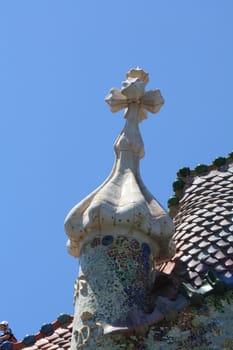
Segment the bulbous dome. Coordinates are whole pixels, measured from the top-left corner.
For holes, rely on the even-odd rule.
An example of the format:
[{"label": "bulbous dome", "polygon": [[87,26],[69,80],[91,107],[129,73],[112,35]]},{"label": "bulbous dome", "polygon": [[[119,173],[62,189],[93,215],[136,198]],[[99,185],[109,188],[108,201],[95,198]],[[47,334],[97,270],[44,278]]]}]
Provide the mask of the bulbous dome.
[{"label": "bulbous dome", "polygon": [[65,221],[65,229],[69,237],[68,246],[69,252],[77,258],[80,254],[83,243],[97,235],[109,233],[113,235],[140,236],[149,243],[156,261],[161,262],[169,259],[175,254],[175,248],[172,238],[174,229],[172,221],[170,217],[158,202],[147,189],[141,178],[139,170],[139,161],[144,155],[144,147],[138,126],[139,122],[146,118],[145,109],[153,113],[158,112],[164,101],[158,89],[145,92],[145,86],[148,81],[148,74],[138,68],[128,71],[126,81],[122,83],[122,90],[112,88],[106,100],[113,112],[119,111],[120,109],[125,108],[126,125],[114,144],[114,148],[116,157],[112,172],[104,183],[87,197],[73,208],[68,215]]}]

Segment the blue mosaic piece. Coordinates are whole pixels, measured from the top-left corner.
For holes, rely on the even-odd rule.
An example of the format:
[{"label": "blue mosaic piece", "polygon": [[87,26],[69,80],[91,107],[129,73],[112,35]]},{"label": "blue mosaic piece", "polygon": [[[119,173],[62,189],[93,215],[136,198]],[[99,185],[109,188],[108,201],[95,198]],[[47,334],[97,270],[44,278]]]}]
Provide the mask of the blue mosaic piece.
[{"label": "blue mosaic piece", "polygon": [[106,246],[110,245],[111,243],[112,245],[113,240],[113,236],[109,235],[105,236],[104,236],[102,240],[102,244]]},{"label": "blue mosaic piece", "polygon": [[207,275],[206,273],[206,278],[209,283],[210,283],[216,293],[220,293],[220,294],[224,293],[225,289],[225,283],[220,279],[218,274],[216,274],[216,272],[212,270],[208,270]]},{"label": "blue mosaic piece", "polygon": [[148,273],[150,269],[150,266],[149,261],[144,261],[143,267],[144,267],[145,272],[147,272]]},{"label": "blue mosaic piece", "polygon": [[46,324],[42,325],[41,330],[40,328],[40,332],[47,336],[49,336],[53,334],[54,332],[54,331],[53,327],[51,323]]},{"label": "blue mosaic piece", "polygon": [[231,277],[219,276],[220,279],[225,283],[227,287],[232,288],[233,288],[233,274]]},{"label": "blue mosaic piece", "polygon": [[26,346],[30,346],[34,345],[36,341],[36,337],[33,335],[26,335],[23,340],[23,342]]},{"label": "blue mosaic piece", "polygon": [[13,348],[13,343],[10,341],[2,341],[4,342],[0,344],[0,349],[3,350],[12,350]]},{"label": "blue mosaic piece", "polygon": [[70,322],[70,315],[66,314],[60,314],[57,319],[57,321],[61,324],[65,324]]},{"label": "blue mosaic piece", "polygon": [[141,247],[142,247],[143,254],[150,255],[151,251],[150,246],[146,243],[142,243]]}]

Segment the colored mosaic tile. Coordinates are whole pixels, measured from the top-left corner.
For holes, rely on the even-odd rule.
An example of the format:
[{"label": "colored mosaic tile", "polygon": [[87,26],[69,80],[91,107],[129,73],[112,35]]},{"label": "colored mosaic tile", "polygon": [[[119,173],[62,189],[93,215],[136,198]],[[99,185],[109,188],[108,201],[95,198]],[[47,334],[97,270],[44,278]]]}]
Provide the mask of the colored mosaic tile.
[{"label": "colored mosaic tile", "polygon": [[53,327],[51,323],[43,325],[42,326],[40,330],[41,333],[47,336],[52,335],[54,331]]},{"label": "colored mosaic tile", "polygon": [[23,344],[24,342],[25,346],[29,346],[33,345],[36,341],[36,337],[33,335],[28,335],[23,339]]},{"label": "colored mosaic tile", "polygon": [[109,235],[105,236],[104,236],[102,240],[102,244],[107,246],[108,245],[112,244],[114,239],[113,236]]},{"label": "colored mosaic tile", "polygon": [[140,243],[135,239],[131,239],[130,242],[129,248],[135,251],[138,251],[140,248]]}]

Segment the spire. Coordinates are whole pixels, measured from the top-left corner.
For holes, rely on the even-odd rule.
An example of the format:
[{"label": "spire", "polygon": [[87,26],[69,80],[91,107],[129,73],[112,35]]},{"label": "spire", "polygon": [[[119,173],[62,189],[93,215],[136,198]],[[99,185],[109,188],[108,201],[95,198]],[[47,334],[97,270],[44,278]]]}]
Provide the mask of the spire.
[{"label": "spire", "polygon": [[144,147],[138,123],[146,118],[146,111],[157,113],[163,103],[163,99],[158,89],[145,92],[145,86],[148,81],[148,74],[141,69],[137,68],[128,72],[120,90],[116,88],[112,88],[106,100],[112,111],[116,112],[124,108],[126,121],[125,127],[115,142],[114,147],[116,156],[114,165],[111,173],[104,183],[70,211],[65,221],[65,227],[68,237],[68,250],[74,256],[79,258],[79,276],[75,284],[75,313],[71,346],[71,350],[85,346],[86,350],[95,350],[97,346],[99,350],[119,349],[120,343],[124,344],[125,340],[121,333],[130,333],[147,328],[157,314],[154,302],[151,297],[154,283],[154,275],[155,263],[166,261],[174,255],[175,249],[172,239],[173,229],[173,224],[170,217],[143,184],[139,170],[139,163],[144,154]]},{"label": "spire", "polygon": [[119,234],[119,230],[124,230],[124,234],[129,235],[136,233],[144,236],[152,248],[153,254],[158,262],[165,261],[174,255],[175,249],[171,239],[173,232],[173,223],[169,216],[147,189],[141,179],[139,171],[139,161],[144,155],[144,147],[138,125],[138,123],[147,118],[147,111],[153,113],[157,113],[163,104],[164,101],[159,90],[156,89],[145,92],[145,87],[148,82],[148,74],[139,68],[129,70],[126,75],[126,79],[122,84],[122,89],[112,88],[105,100],[109,105],[112,112],[116,112],[122,109],[126,110],[125,114],[126,122],[125,127],[117,139],[114,145],[116,156],[115,163],[112,171],[107,180],[98,188],[70,211],[66,219],[65,224],[66,231],[69,237],[68,246],[68,250],[73,256],[78,257],[85,242],[92,238],[93,234],[109,231],[113,234]]}]

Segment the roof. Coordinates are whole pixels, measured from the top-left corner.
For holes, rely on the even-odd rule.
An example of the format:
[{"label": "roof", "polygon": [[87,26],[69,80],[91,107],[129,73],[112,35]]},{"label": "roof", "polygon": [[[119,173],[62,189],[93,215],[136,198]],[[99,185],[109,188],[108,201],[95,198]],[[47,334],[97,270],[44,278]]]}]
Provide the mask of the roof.
[{"label": "roof", "polygon": [[[174,239],[177,247],[177,251],[174,257],[167,263],[157,266],[158,274],[153,292],[156,307],[150,319],[146,321],[150,324],[161,321],[170,311],[181,310],[190,302],[200,302],[200,299],[194,298],[198,295],[202,297],[212,292],[222,292],[233,287],[233,163],[232,153],[230,157],[219,159],[209,166],[199,165],[193,172],[188,168],[181,169],[178,173],[178,178],[173,185],[175,194],[169,202],[170,211],[175,225]],[[20,342],[13,345],[13,350],[23,349],[34,350],[44,350],[69,349],[70,344],[73,317],[68,315],[60,315],[55,322],[42,326],[40,332],[32,336],[27,336]]]},{"label": "roof", "polygon": [[[215,272],[228,283],[232,283],[233,273],[233,249],[232,245],[233,239],[233,161],[229,159],[229,161],[219,167],[211,165],[209,169],[203,166],[201,172],[195,171],[188,176],[178,179],[183,181],[182,195],[180,194],[179,206],[178,211],[174,218],[175,228],[175,233],[174,237],[177,248],[177,252],[171,262],[178,264],[180,270],[177,274],[182,275],[184,279],[195,287],[199,287],[202,283],[205,277],[206,273],[210,269]],[[184,276],[184,269],[187,271]],[[178,188],[177,192],[181,191]]]},{"label": "roof", "polygon": [[174,216],[175,231],[174,238],[177,249],[176,255],[167,263],[160,266],[160,271],[166,273],[183,282],[191,284],[192,287],[199,288],[206,282],[207,272],[214,278],[218,277],[229,286],[233,284],[233,179],[233,162],[231,158],[227,159],[221,158],[220,166],[213,164],[208,167],[200,164],[195,171],[189,171],[188,168],[184,168],[178,173],[179,177],[174,183],[174,187],[178,201],[170,200],[170,206],[171,212]]},{"label": "roof", "polygon": [[27,335],[22,341],[13,344],[12,350],[26,349],[29,350],[58,350],[65,349],[65,350],[70,348],[70,342],[71,338],[72,326],[73,317],[69,315],[63,314],[57,318],[56,322],[46,324],[41,327],[40,332],[34,335]]}]

